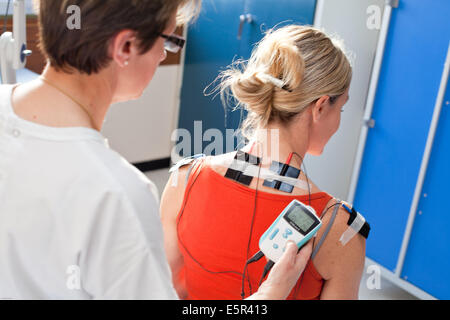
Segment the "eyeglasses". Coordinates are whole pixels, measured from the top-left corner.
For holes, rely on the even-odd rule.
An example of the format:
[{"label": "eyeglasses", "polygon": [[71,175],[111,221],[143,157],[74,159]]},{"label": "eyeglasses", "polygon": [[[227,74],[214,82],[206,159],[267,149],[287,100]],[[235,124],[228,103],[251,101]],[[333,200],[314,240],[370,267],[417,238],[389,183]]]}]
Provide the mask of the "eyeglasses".
[{"label": "eyeglasses", "polygon": [[175,35],[171,35],[159,34],[162,38],[166,39],[164,45],[165,50],[166,50],[173,53],[178,53],[184,46],[186,41],[183,37]]}]

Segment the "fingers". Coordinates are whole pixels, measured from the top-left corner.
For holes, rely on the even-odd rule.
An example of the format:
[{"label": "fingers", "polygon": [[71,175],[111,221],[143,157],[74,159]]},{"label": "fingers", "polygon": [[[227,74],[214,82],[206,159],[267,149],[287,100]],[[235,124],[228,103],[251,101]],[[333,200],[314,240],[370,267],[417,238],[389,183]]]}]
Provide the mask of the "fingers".
[{"label": "fingers", "polygon": [[311,241],[310,241],[302,247],[299,252],[297,245],[292,241],[288,241],[286,244],[286,249],[282,256],[278,262],[278,265],[283,266],[295,266],[296,269],[303,269],[306,265],[311,255],[313,246]]},{"label": "fingers", "polygon": [[310,241],[305,245],[298,252],[298,248],[295,242],[289,240],[286,244],[286,248],[283,254],[277,263],[275,264],[273,269],[277,270],[277,272],[283,270],[282,272],[292,272],[297,275],[303,272],[310,258],[312,251],[312,242]]},{"label": "fingers", "polygon": [[284,253],[272,269],[266,281],[262,284],[260,288],[262,292],[272,299],[284,299],[288,296],[302,272],[303,272],[312,252],[312,243],[308,243],[299,251],[296,243],[292,241],[287,241]]},{"label": "fingers", "polygon": [[298,253],[295,258],[295,266],[302,269],[301,270],[302,272],[304,268],[305,268],[307,263],[310,258],[312,252],[313,244],[312,246],[312,241],[308,241],[308,243],[304,245]]},{"label": "fingers", "polygon": [[286,248],[283,254],[278,262],[278,264],[283,265],[294,266],[296,262],[296,258],[298,249],[297,245],[292,241],[288,241],[286,244]]}]

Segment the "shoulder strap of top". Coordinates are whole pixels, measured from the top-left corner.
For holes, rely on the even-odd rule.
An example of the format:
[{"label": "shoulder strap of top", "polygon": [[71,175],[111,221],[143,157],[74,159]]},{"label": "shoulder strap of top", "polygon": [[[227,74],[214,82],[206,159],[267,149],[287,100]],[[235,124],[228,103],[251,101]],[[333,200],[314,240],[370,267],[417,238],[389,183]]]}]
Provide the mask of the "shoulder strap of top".
[{"label": "shoulder strap of top", "polygon": [[198,154],[193,156],[184,158],[177,162],[169,171],[171,174],[172,172],[174,176],[172,182],[172,186],[176,186],[178,182],[178,172],[180,168],[190,164],[190,166],[186,175],[185,180],[185,184],[187,184],[192,170],[198,161],[198,160],[206,158],[204,154]]},{"label": "shoulder strap of top", "polygon": [[186,174],[186,185],[188,185],[194,182],[189,182],[192,181],[199,174],[204,164],[206,157],[207,156],[203,155],[194,159],[194,160],[191,164]]},{"label": "shoulder strap of top", "polygon": [[332,215],[324,232],[318,243],[314,249],[311,255],[311,261],[315,257],[323,243],[329,232],[333,224],[340,206],[342,202],[338,201],[334,206],[335,206],[334,211],[333,209]]}]

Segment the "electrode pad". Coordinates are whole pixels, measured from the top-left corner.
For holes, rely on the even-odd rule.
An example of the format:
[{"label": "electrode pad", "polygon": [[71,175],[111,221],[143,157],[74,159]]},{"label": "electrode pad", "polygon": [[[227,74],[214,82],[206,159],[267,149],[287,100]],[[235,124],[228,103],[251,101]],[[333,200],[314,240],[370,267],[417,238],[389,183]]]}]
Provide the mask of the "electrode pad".
[{"label": "electrode pad", "polygon": [[[298,169],[293,167],[286,164],[275,161],[273,161],[269,170],[274,172],[281,176],[285,176],[297,179],[301,171]],[[291,193],[294,187],[293,185],[284,182],[278,181],[273,181],[265,180],[263,185],[269,187],[282,191],[286,192]]]},{"label": "electrode pad", "polygon": [[249,186],[253,178],[252,176],[243,173],[249,164],[259,165],[261,160],[257,157],[244,152],[240,150],[238,150],[234,158],[235,160],[239,160],[238,165],[233,168],[228,168],[227,173],[226,171],[225,177],[236,181],[247,186]]}]

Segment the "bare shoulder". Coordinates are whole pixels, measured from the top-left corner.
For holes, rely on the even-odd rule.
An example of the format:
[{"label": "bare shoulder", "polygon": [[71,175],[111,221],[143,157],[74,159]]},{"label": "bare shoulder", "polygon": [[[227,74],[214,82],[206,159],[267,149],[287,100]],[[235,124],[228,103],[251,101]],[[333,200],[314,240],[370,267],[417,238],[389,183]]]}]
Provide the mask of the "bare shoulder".
[{"label": "bare shoulder", "polygon": [[[356,271],[364,267],[365,253],[365,246],[366,240],[362,235],[356,234],[349,242],[344,245],[340,240],[342,235],[348,228],[349,213],[340,205],[333,223],[327,235],[314,260],[314,264],[317,270],[325,280],[327,280],[343,272],[348,272],[349,268]],[[337,201],[336,199],[332,199],[329,203],[326,208],[330,208],[323,218],[323,225],[317,234],[316,243],[321,239],[331,220],[332,212]]]}]

